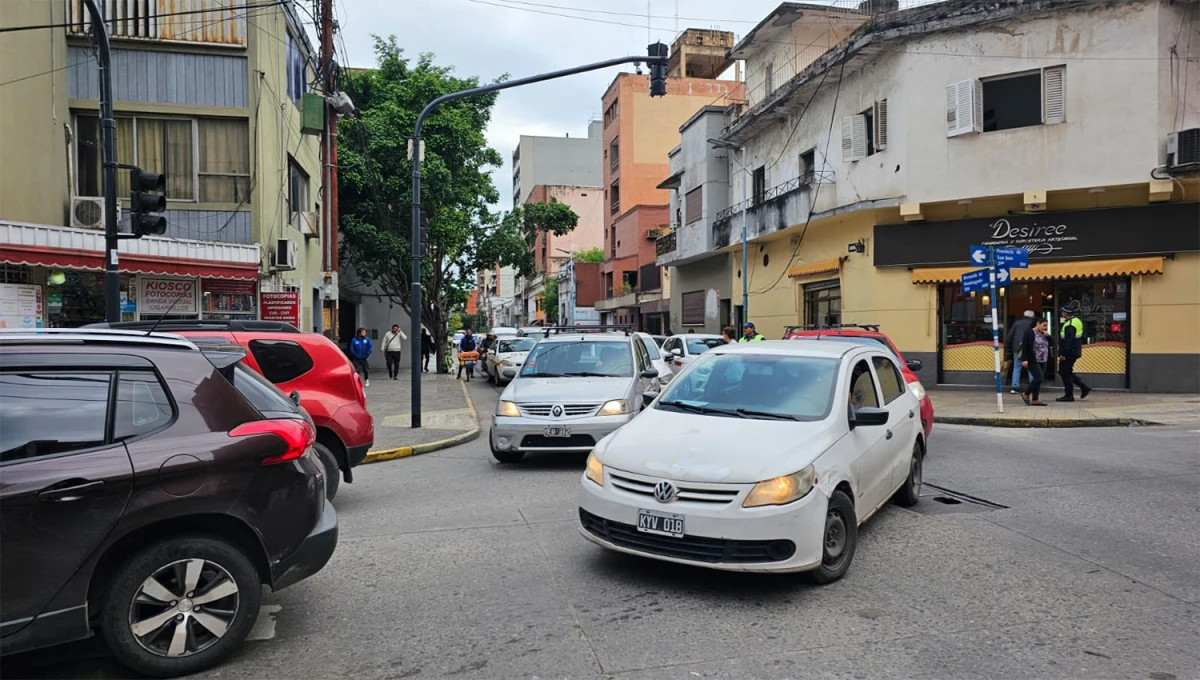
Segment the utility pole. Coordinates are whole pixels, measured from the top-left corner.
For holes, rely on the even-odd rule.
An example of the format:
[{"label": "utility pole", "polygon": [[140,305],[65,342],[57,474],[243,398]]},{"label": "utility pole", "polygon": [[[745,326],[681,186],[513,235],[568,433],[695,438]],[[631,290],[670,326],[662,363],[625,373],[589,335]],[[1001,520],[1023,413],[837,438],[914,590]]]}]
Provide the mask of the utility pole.
[{"label": "utility pole", "polygon": [[104,197],[105,239],[105,320],[110,323],[120,322],[120,276],[118,267],[119,215],[116,192],[116,173],[115,140],[116,128],[113,105],[110,45],[107,26],[96,0],[84,0],[92,22],[92,28],[98,51],[99,73],[99,110],[101,130],[102,174],[102,189]]},{"label": "utility pole", "polygon": [[417,117],[410,145],[410,157],[412,164],[411,263],[411,298],[410,302],[411,320],[410,350],[411,364],[411,428],[421,428],[421,363],[420,348],[422,297],[421,273],[424,250],[421,205],[421,163],[423,156],[421,129],[426,118],[442,104],[461,99],[619,65],[645,62],[649,68],[650,97],[658,97],[666,95],[666,67],[669,50],[665,44],[658,42],[648,45],[648,55],[643,57],[622,57],[452,93],[438,97],[425,106]]},{"label": "utility pole", "polygon": [[[337,284],[338,259],[337,244],[338,221],[337,188],[337,113],[326,98],[322,146],[323,186],[323,204],[325,208],[323,235],[324,247],[323,270],[331,274],[325,283],[332,286]],[[321,71],[324,77],[324,92],[327,97],[336,90],[337,80],[334,71],[334,37],[333,0],[321,0],[320,15],[321,48],[320,57]],[[323,306],[329,313],[329,334],[336,343],[338,339],[338,299],[336,291],[333,300],[323,301]]]}]

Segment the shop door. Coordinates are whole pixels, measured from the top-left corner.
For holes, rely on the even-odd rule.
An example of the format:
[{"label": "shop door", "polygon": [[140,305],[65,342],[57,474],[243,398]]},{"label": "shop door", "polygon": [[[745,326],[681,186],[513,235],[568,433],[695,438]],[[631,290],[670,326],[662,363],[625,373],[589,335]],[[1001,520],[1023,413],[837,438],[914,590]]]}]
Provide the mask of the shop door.
[{"label": "shop door", "polygon": [[1127,277],[1076,281],[1060,281],[1055,284],[1055,313],[1051,325],[1053,337],[1058,341],[1061,336],[1061,318],[1057,312],[1063,309],[1069,310],[1082,321],[1084,329],[1083,355],[1074,368],[1090,386],[1113,389],[1129,389],[1130,306],[1129,301],[1130,281]]}]

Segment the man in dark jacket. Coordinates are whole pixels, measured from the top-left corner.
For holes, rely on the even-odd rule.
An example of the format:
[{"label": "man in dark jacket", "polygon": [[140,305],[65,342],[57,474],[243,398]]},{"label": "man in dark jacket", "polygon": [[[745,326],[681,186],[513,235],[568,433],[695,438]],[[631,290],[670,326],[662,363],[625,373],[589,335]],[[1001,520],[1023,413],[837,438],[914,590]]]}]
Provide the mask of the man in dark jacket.
[{"label": "man in dark jacket", "polygon": [[1073,312],[1065,308],[1060,311],[1061,316],[1059,354],[1059,371],[1064,389],[1064,395],[1055,400],[1061,402],[1074,402],[1074,386],[1080,387],[1080,399],[1086,399],[1091,390],[1074,371],[1074,366],[1077,360],[1082,357],[1083,333],[1083,325],[1081,320],[1074,316]]},{"label": "man in dark jacket", "polygon": [[[472,329],[467,328],[463,337],[459,342],[458,349],[459,353],[468,352],[474,352],[478,351],[478,345]],[[461,378],[464,367],[463,363],[460,359],[457,376],[457,380]]]},{"label": "man in dark jacket", "polygon": [[[1005,339],[1005,351],[1006,359],[1012,363],[1011,394],[1019,393],[1020,380],[1022,371],[1021,361],[1014,356],[1022,346],[1025,336],[1033,326],[1036,314],[1034,310],[1025,310],[1023,318],[1013,323]],[[1027,378],[1031,374],[1026,370]]]}]

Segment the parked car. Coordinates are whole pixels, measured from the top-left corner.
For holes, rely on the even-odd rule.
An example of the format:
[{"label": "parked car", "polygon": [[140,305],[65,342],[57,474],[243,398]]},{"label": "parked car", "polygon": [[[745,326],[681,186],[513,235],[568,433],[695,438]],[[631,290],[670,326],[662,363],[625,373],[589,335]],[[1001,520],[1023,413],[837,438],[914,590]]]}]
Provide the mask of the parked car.
[{"label": "parked car", "polygon": [[509,337],[518,336],[520,333],[518,329],[514,327],[496,327],[488,330],[487,332],[497,337]]},{"label": "parked car", "polygon": [[830,327],[802,326],[790,326],[785,329],[785,339],[834,340],[842,340],[873,345],[882,345],[892,352],[899,361],[899,365],[907,386],[919,400],[922,428],[927,439],[931,434],[934,422],[934,410],[932,402],[915,372],[922,370],[923,364],[920,360],[905,360],[902,354],[888,336],[879,330],[879,326],[866,324],[843,324]]},{"label": "parked car", "polygon": [[668,336],[658,335],[653,335],[651,336],[659,348],[661,348],[668,338]]},{"label": "parked car", "polygon": [[634,333],[641,339],[654,368],[659,371],[658,380],[660,385],[666,385],[672,380],[674,372],[670,364],[664,357],[659,345],[653,336],[642,332]]},{"label": "parked car", "polygon": [[497,385],[504,385],[511,381],[516,375],[529,352],[536,345],[537,340],[525,337],[500,337],[489,350],[484,360],[484,370],[490,382]]},{"label": "parked car", "polygon": [[628,422],[643,408],[643,392],[658,390],[658,373],[651,362],[641,339],[626,329],[614,333],[594,326],[584,333],[553,332],[533,347],[518,374],[502,393],[489,435],[491,450],[497,460],[504,463],[520,462],[527,452],[588,452],[597,441]]},{"label": "parked car", "polygon": [[581,532],[586,539],[612,550],[679,563],[734,571],[807,572],[816,583],[830,583],[846,573],[857,549],[858,527],[892,498],[905,507],[916,503],[920,494],[926,441],[916,418],[917,399],[905,386],[893,355],[881,348],[839,342],[766,341],[725,346],[712,350],[673,380],[639,417],[596,444],[581,481],[579,517]]},{"label": "parked car", "polygon": [[725,344],[722,335],[708,334],[689,334],[670,336],[663,345],[662,349],[673,369],[677,373],[697,357],[713,348]]},{"label": "parked car", "polygon": [[216,352],[211,358],[180,336],[83,329],[0,330],[0,582],[0,653],[5,655],[86,638],[99,631],[118,660],[137,673],[162,677],[191,674],[214,666],[238,649],[258,617],[263,584],[277,591],[319,572],[334,552],[338,536],[336,512],[325,495],[326,471],[314,449],[315,430],[281,392],[238,367],[238,357]]},{"label": "parked car", "polygon": [[521,337],[526,337],[539,340],[547,336],[548,332],[547,327],[524,327],[519,330],[518,335]]},{"label": "parked car", "polygon": [[374,433],[373,418],[367,408],[365,391],[360,377],[345,354],[335,343],[317,333],[304,333],[287,323],[267,321],[171,320],[162,322],[148,321],[93,324],[88,328],[108,328],[128,330],[148,330],[157,326],[156,331],[178,334],[198,342],[214,342],[240,345],[248,349],[244,362],[286,393],[299,392],[301,406],[310,414],[316,427],[316,450],[327,470],[327,492],[330,499],[335,497],[341,482],[353,483],[353,468],[361,464],[373,443]]}]

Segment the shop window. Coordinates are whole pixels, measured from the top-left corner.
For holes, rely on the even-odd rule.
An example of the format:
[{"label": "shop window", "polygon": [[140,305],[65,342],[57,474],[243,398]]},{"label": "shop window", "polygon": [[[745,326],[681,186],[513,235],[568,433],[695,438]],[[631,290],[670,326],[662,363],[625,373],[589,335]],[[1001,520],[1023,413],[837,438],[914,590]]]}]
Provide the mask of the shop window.
[{"label": "shop window", "polygon": [[289,158],[289,211],[294,213],[307,211],[309,204],[309,177],[295,161]]},{"label": "shop window", "polygon": [[809,325],[829,327],[841,324],[841,303],[840,282],[835,280],[809,284],[804,287],[804,301],[805,323]]},{"label": "shop window", "polygon": [[[111,373],[61,372],[35,372],[6,372],[0,375],[0,462],[5,462],[81,451],[105,445]],[[37,408],[21,408],[17,405],[35,403]]]},{"label": "shop window", "polygon": [[300,345],[294,342],[278,340],[253,340],[248,343],[250,351],[265,377],[272,383],[279,384],[293,380],[310,371],[314,365],[312,359]]},{"label": "shop window", "polygon": [[256,283],[252,281],[236,281],[209,279],[203,279],[202,284],[203,306],[203,314],[205,318],[257,318],[256,291]]}]

